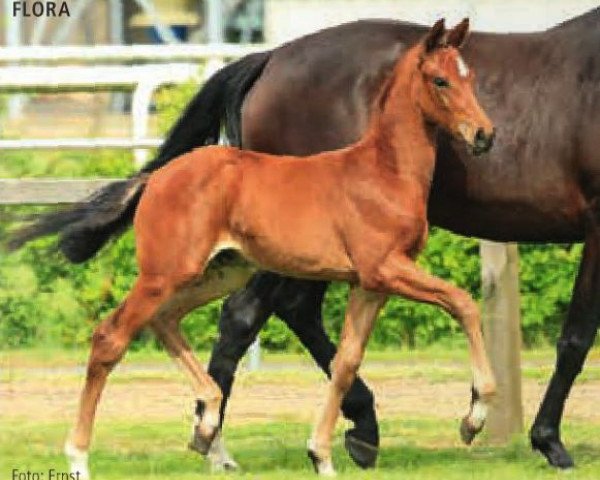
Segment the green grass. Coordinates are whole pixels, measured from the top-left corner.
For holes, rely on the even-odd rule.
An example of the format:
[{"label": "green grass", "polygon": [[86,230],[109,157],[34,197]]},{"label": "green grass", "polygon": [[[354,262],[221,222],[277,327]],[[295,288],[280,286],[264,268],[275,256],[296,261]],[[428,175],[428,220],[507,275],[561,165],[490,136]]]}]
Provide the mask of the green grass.
[{"label": "green grass", "polygon": [[[75,363],[84,363],[89,352],[88,348],[72,349],[66,349],[62,347],[36,347],[6,350],[0,350],[0,365],[9,362],[20,367],[37,366],[54,367],[71,365]],[[468,356],[466,347],[443,348],[436,346],[416,350],[398,349],[387,349],[381,350],[367,349],[366,362],[373,361],[379,362],[390,361],[400,361],[404,362],[421,361],[435,362],[439,361],[452,362],[460,362],[467,361]],[[263,351],[263,359],[267,362],[276,364],[283,363],[311,362],[310,357],[305,352],[275,352]],[[151,348],[134,351],[129,351],[126,358],[131,361],[145,363],[169,362],[165,352]],[[553,362],[555,349],[547,348],[523,351],[522,356],[524,361],[548,361]],[[588,358],[600,359],[600,349],[593,349]],[[200,359],[205,360],[210,356],[208,351],[197,352]]]},{"label": "green grass", "polygon": [[[415,351],[401,350],[368,351],[362,371],[373,379],[403,378],[426,379],[431,382],[444,382],[453,380],[468,381],[471,376],[467,351],[459,348],[443,349],[433,347]],[[86,364],[88,353],[87,348],[74,350],[49,348],[32,348],[0,351],[0,380],[18,379],[31,373],[21,374],[20,369],[37,368],[55,368]],[[262,355],[262,363],[267,367],[264,372],[253,372],[253,381],[271,381],[279,375],[289,375],[284,366],[290,365],[298,381],[311,382],[322,375],[307,353],[283,353],[266,351]],[[545,384],[549,379],[554,368],[555,356],[554,349],[545,348],[522,351],[522,375],[524,379],[534,380]],[[173,364],[165,352],[150,348],[128,352],[123,365],[142,365],[168,368]],[[589,354],[585,368],[577,379],[578,383],[600,380],[600,349],[594,347]],[[121,381],[143,379],[165,379],[172,378],[173,372],[169,370],[159,371],[120,373]],[[209,358],[209,351],[196,352],[200,361],[206,364]],[[281,371],[268,369],[268,367],[282,367]],[[306,368],[299,371],[295,367],[299,364]],[[74,378],[79,379],[81,374],[73,374]]]},{"label": "green grass", "polygon": [[[458,419],[443,419],[423,416],[399,418],[383,418],[381,423],[382,441],[381,457],[376,471],[364,473],[352,464],[341,445],[343,425],[337,430],[334,457],[337,467],[343,478],[396,479],[556,479],[564,476],[545,465],[543,458],[532,452],[523,433],[507,446],[486,446],[483,439],[470,449],[460,444],[458,433]],[[146,422],[124,416],[99,418],[91,453],[91,467],[96,479],[200,479],[209,473],[207,466],[199,457],[186,449],[189,432],[189,418],[169,411],[159,418],[154,417]],[[214,479],[239,478],[286,480],[315,478],[303,449],[311,428],[310,423],[299,423],[298,417],[292,416],[287,423],[282,416],[273,416],[269,423],[247,423],[243,417],[233,418],[226,431],[227,445],[244,470],[231,475],[211,475]],[[12,478],[12,469],[45,472],[44,480],[50,467],[63,472],[67,467],[60,449],[71,424],[33,412],[34,421],[22,416],[11,416],[10,404],[5,404],[8,408],[0,413],[0,480]],[[364,372],[367,378],[424,378],[431,382],[444,382],[469,379],[466,352],[458,350],[437,351],[432,349],[418,352],[370,352]],[[0,352],[0,393],[10,382],[14,389],[43,378],[47,373],[57,385],[68,388],[81,382],[82,375],[67,370],[47,371],[47,368],[82,365],[88,352],[78,351],[37,349]],[[563,438],[580,466],[568,475],[568,479],[598,479],[600,470],[600,423],[568,420],[563,430]],[[264,360],[267,367],[279,367],[241,375],[240,381],[278,385],[286,389],[298,385],[309,384],[322,377],[304,354],[268,354]],[[524,377],[544,381],[553,364],[554,352],[549,349],[524,353]],[[115,372],[111,384],[165,381],[179,374],[174,370],[134,370]],[[129,353],[126,363],[135,367],[171,365],[163,351],[143,350]],[[584,379],[600,379],[600,367],[593,363],[586,368]],[[433,407],[444,399],[430,399]],[[306,409],[314,410],[314,405],[306,405]]]},{"label": "green grass", "polygon": [[[351,463],[340,443],[341,431],[337,435],[334,455],[337,467],[344,478],[405,479],[555,479],[563,476],[546,466],[541,457],[531,452],[523,436],[506,447],[476,446],[468,448],[459,445],[455,422],[416,418],[382,422],[382,450],[377,471],[364,473]],[[182,422],[135,424],[124,421],[109,423],[100,421],[98,425],[91,456],[91,467],[96,479],[136,478],[153,479],[165,478],[182,479],[201,478],[209,472],[205,463],[196,455],[186,450],[185,445],[190,427]],[[231,427],[227,433],[228,446],[244,469],[239,473],[225,475],[213,475],[212,478],[309,479],[315,478],[302,446],[309,434],[310,425],[291,423],[270,423]],[[67,468],[60,447],[69,427],[64,424],[27,424],[7,422],[0,432],[0,478],[11,478],[12,469],[48,472],[51,467],[61,471]],[[597,479],[600,468],[600,427],[580,424],[566,428],[565,435],[579,464],[578,468],[568,476],[573,479]]]}]

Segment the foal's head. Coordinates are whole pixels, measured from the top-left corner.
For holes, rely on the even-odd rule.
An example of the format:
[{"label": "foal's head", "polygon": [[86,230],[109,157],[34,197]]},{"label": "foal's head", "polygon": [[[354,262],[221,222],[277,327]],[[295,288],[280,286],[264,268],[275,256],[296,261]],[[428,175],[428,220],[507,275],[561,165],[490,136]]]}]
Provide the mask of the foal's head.
[{"label": "foal's head", "polygon": [[469,20],[465,19],[452,30],[446,31],[443,18],[433,26],[419,46],[420,52],[418,68],[413,91],[416,95],[416,100],[427,119],[446,130],[456,137],[465,141],[472,149],[473,153],[480,154],[490,150],[494,136],[494,126],[479,104],[473,92],[474,76],[473,69],[466,65],[458,50],[465,44],[469,30]]}]

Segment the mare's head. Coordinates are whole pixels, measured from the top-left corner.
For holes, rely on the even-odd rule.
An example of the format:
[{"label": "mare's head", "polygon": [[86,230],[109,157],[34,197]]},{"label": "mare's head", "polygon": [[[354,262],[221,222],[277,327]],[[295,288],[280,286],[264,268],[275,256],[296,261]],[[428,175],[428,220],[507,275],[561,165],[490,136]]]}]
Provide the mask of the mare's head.
[{"label": "mare's head", "polygon": [[418,69],[413,86],[416,100],[427,120],[446,130],[455,137],[465,141],[471,148],[474,154],[480,154],[488,151],[492,145],[495,132],[493,124],[481,107],[473,91],[474,79],[474,70],[466,64],[460,53],[469,33],[469,20],[465,19],[450,31],[446,31],[443,18],[433,26],[417,48],[419,57]]}]

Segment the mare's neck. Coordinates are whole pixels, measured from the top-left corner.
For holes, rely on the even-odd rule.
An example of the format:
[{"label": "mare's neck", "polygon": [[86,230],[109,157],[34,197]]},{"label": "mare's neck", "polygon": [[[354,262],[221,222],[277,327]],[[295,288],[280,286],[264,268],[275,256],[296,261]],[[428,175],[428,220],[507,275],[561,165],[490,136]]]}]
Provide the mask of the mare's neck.
[{"label": "mare's neck", "polygon": [[379,111],[375,113],[369,129],[364,138],[364,143],[377,150],[377,160],[381,167],[392,171],[396,174],[403,177],[410,176],[416,178],[428,191],[433,174],[435,158],[435,134],[434,127],[427,122],[416,100],[418,85],[415,81],[414,76],[419,74],[417,67],[418,59],[417,52],[411,51],[403,58],[394,69],[392,81],[380,102]]}]

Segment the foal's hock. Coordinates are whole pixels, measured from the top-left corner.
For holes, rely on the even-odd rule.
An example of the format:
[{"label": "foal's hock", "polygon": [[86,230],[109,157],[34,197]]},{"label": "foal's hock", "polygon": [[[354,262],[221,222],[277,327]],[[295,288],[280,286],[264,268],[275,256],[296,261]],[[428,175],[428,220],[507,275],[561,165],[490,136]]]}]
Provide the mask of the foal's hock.
[{"label": "foal's hock", "polygon": [[372,124],[363,138],[348,148],[303,158],[274,156],[227,147],[206,147],[180,157],[149,177],[134,219],[139,277],[124,303],[96,329],[77,425],[67,445],[74,467],[83,471],[96,407],[108,373],[123,355],[133,335],[144,326],[150,326],[173,357],[189,372],[204,409],[198,412],[193,447],[205,454],[218,430],[221,391],[197,361],[179,331],[178,323],[187,312],[242,286],[256,268],[307,278],[348,281],[352,287],[339,349],[332,365],[332,378],[324,410],[309,444],[309,454],[319,474],[332,474],[331,440],[342,398],[353,381],[378,312],[389,295],[400,295],[418,301],[439,305],[459,321],[467,334],[472,359],[474,399],[460,431],[469,443],[484,423],[486,402],[494,392],[494,381],[483,346],[478,309],[467,293],[420,270],[413,261],[425,244],[427,233],[426,208],[435,159],[435,128],[444,128],[478,154],[491,148],[494,129],[472,92],[473,73],[458,53],[468,33],[467,19],[447,33],[443,21],[437,22],[423,40],[409,50],[399,61],[373,107]]}]

